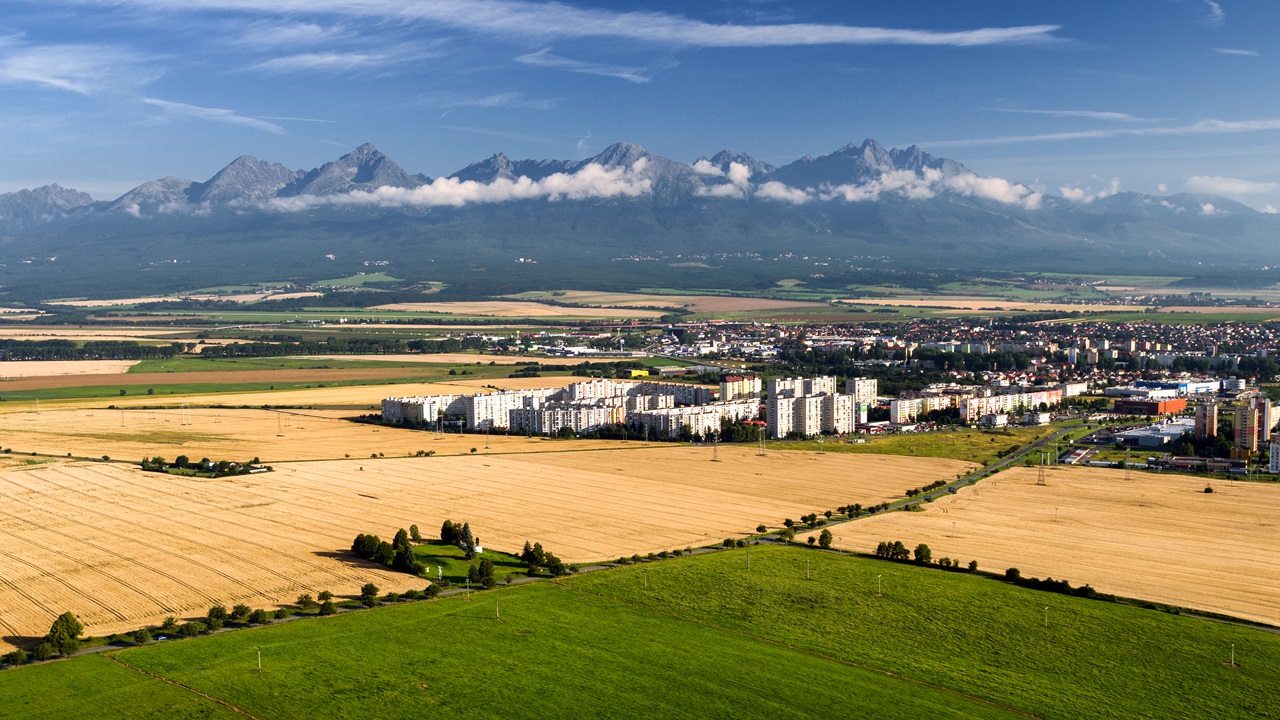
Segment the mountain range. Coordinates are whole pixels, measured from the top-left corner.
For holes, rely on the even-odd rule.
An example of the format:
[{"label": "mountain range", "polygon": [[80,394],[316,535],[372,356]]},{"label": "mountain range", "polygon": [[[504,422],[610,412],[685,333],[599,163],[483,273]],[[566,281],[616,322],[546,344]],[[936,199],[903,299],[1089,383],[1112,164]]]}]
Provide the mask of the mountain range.
[{"label": "mountain range", "polygon": [[[0,282],[33,288],[53,268],[86,277],[105,269],[147,269],[156,277],[161,257],[186,270],[167,275],[252,275],[254,280],[306,277],[369,262],[390,263],[428,273],[448,268],[482,268],[487,278],[512,276],[507,264],[519,258],[563,258],[572,265],[591,264],[608,276],[620,257],[643,256],[663,267],[688,266],[673,260],[693,256],[819,255],[840,261],[873,257],[892,265],[915,268],[1060,269],[1190,274],[1202,268],[1250,268],[1279,265],[1280,219],[1222,197],[1188,194],[1156,196],[1110,190],[1052,195],[1016,181],[978,175],[957,161],[932,155],[919,147],[886,148],[871,139],[819,156],[806,156],[779,168],[730,149],[684,164],[630,143],[617,143],[584,160],[514,160],[499,153],[440,178],[411,173],[369,144],[309,171],[241,156],[203,182],[173,176],[147,182],[108,202],[56,185],[0,195]],[[763,271],[746,268],[753,279]]]}]

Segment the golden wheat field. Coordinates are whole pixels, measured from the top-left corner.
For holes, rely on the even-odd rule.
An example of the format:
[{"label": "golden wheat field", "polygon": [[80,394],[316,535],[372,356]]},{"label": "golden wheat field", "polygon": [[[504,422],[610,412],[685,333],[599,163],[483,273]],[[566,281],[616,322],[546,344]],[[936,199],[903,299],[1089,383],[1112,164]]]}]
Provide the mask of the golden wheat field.
[{"label": "golden wheat field", "polygon": [[1182,475],[1134,472],[1126,482],[1123,470],[1064,467],[1047,472],[1047,485],[1040,487],[1035,469],[1013,469],[925,506],[924,512],[888,514],[834,527],[835,546],[870,553],[881,540],[900,540],[912,548],[919,543],[929,544],[934,559],[947,556],[965,563],[975,558],[982,569],[1000,572],[1015,566],[1026,576],[1063,578],[1075,585],[1089,584],[1099,591],[1221,613],[1280,626],[1280,558],[1274,547],[1280,535],[1280,485],[1243,482],[1213,481],[1214,493],[1204,494],[1206,480]]},{"label": "golden wheat field", "polygon": [[776,528],[784,519],[853,502],[872,503],[900,495],[903,489],[954,475],[969,465],[951,460],[771,451],[761,458],[753,447],[719,447],[717,463],[706,446],[636,447],[537,454],[478,454],[447,457],[363,459],[276,464],[272,473],[211,480],[147,473],[120,463],[49,461],[32,465],[0,464],[0,532],[7,539],[0,552],[0,633],[7,637],[39,636],[62,611],[74,611],[91,634],[116,633],[175,616],[196,617],[216,603],[270,606],[325,589],[350,596],[366,581],[397,592],[426,582],[356,561],[344,552],[359,531],[389,536],[413,523],[430,535],[445,518],[469,522],[486,547],[515,552],[526,539],[537,541],[572,563],[709,543],[749,533],[761,522]]},{"label": "golden wheat field", "polygon": [[176,403],[153,409],[55,409],[0,415],[0,446],[17,452],[59,457],[123,459],[133,461],[157,455],[171,460],[177,456],[244,461],[258,456],[263,462],[359,458],[377,454],[395,458],[430,450],[440,455],[469,453],[471,448],[490,453],[531,452],[637,445],[618,441],[565,440],[536,437],[448,433],[437,439],[435,433],[357,423],[344,419],[356,413],[337,410],[275,410],[232,408],[184,408]]}]

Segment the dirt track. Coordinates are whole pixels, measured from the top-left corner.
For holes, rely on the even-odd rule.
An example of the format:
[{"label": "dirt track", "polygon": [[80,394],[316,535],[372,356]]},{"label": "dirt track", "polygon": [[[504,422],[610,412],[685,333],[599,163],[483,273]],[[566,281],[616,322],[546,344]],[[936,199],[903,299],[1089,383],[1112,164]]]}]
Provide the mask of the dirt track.
[{"label": "dirt track", "polygon": [[414,375],[415,368],[365,368],[361,369],[304,369],[212,371],[161,373],[90,374],[24,378],[0,382],[0,392],[73,387],[160,385],[225,383],[230,384],[272,382],[324,382],[344,380],[389,379]]}]

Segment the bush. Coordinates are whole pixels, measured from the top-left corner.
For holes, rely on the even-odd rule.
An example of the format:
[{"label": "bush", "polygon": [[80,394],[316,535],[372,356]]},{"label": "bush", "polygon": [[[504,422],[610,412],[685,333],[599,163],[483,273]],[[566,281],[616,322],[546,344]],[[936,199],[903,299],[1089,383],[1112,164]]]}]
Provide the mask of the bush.
[{"label": "bush", "polygon": [[25,650],[17,649],[3,656],[3,662],[12,665],[19,665],[27,663],[31,657]]},{"label": "bush", "polygon": [[31,657],[37,661],[44,661],[56,656],[57,652],[56,648],[47,641],[39,643],[31,653]]},{"label": "bush", "polygon": [[318,602],[322,603],[327,602],[332,600],[333,596],[331,592],[326,590],[318,593],[317,598]]},{"label": "bush", "polygon": [[383,596],[383,601],[389,603],[394,603],[400,601],[400,595],[394,592],[390,592]]},{"label": "bush", "polygon": [[186,622],[179,626],[178,633],[184,637],[194,637],[206,631],[207,627],[204,623],[196,622]]},{"label": "bush", "polygon": [[177,630],[178,624],[173,616],[167,616],[160,627],[160,630],[167,633],[172,633]]},{"label": "bush", "polygon": [[304,593],[297,596],[296,604],[301,610],[306,611],[312,610],[317,604],[310,594]]},{"label": "bush", "polygon": [[249,606],[242,604],[236,604],[233,608],[230,614],[230,620],[234,622],[241,623],[245,622],[252,610]]},{"label": "bush", "polygon": [[422,595],[421,591],[415,589],[411,589],[403,593],[403,597],[408,600],[415,600]]},{"label": "bush", "polygon": [[260,608],[252,611],[248,617],[248,622],[255,625],[266,624],[270,621],[270,616],[266,610]]},{"label": "bush", "polygon": [[731,538],[727,538],[723,540],[722,545],[727,548],[731,548],[736,546],[735,540]]},{"label": "bush", "polygon": [[273,614],[275,619],[284,619],[289,617],[292,615],[292,611],[286,608],[278,608]]},{"label": "bush", "polygon": [[437,597],[441,590],[440,586],[434,583],[424,588],[423,595],[429,599]]},{"label": "bush", "polygon": [[1018,582],[1021,578],[1020,569],[1012,567],[1005,570],[1005,579],[1012,582]]},{"label": "bush", "polygon": [[149,629],[144,628],[136,631],[132,634],[133,642],[139,645],[144,645],[150,643],[152,639],[152,635]]},{"label": "bush", "polygon": [[761,524],[756,527],[756,532],[762,534],[767,532],[769,530],[765,524]]},{"label": "bush", "polygon": [[975,560],[971,560],[968,565],[968,569],[971,573],[978,569],[978,562]]},{"label": "bush", "polygon": [[332,599],[325,599],[320,605],[318,611],[318,615],[331,615],[337,613],[337,607]]},{"label": "bush", "polygon": [[932,562],[931,550],[927,544],[922,543],[917,545],[914,551],[915,561],[919,564],[926,565]]}]

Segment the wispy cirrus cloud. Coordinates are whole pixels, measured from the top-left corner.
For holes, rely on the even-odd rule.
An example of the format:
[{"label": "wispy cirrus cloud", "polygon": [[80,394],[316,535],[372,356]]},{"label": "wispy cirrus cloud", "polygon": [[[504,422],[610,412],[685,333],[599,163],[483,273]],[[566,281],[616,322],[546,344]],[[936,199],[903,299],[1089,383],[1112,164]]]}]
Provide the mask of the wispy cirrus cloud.
[{"label": "wispy cirrus cloud", "polygon": [[1207,13],[1204,20],[1207,24],[1216,25],[1220,25],[1224,23],[1226,19],[1226,15],[1220,3],[1214,0],[1203,0]]},{"label": "wispy cirrus cloud", "polygon": [[429,94],[421,98],[423,104],[444,109],[441,118],[459,108],[480,108],[484,109],[507,108],[547,110],[555,106],[558,101],[548,98],[532,98],[521,92],[508,91],[482,95],[462,95],[446,93]]},{"label": "wispy cirrus cloud", "polygon": [[1252,50],[1232,48],[1214,48],[1214,52],[1225,55],[1247,57],[1257,57],[1262,56],[1260,52]]},{"label": "wispy cirrus cloud", "polygon": [[639,84],[648,83],[656,73],[675,66],[675,61],[667,61],[651,67],[625,66],[578,60],[555,55],[548,48],[532,53],[519,56],[515,60],[522,64],[570,72],[616,78]]},{"label": "wispy cirrus cloud", "polygon": [[160,109],[168,116],[198,119],[221,123],[237,125],[278,134],[284,134],[284,129],[280,126],[259,118],[243,116],[230,109],[204,107],[154,98],[143,98],[141,102]]},{"label": "wispy cirrus cloud", "polygon": [[155,0],[57,0],[65,4],[138,8],[151,11],[187,12],[195,10],[244,11],[276,16],[301,16],[318,13],[349,17],[369,17],[398,21],[423,21],[468,32],[527,38],[618,38],[669,45],[695,47],[771,47],[813,45],[909,45],[967,47],[995,45],[1060,43],[1064,40],[1054,35],[1062,26],[1049,24],[942,31],[908,28],[889,28],[817,23],[715,24],[668,12],[650,11],[617,11],[612,9],[575,7],[557,2],[533,2],[526,0],[426,0],[406,3],[401,0]]},{"label": "wispy cirrus cloud", "polygon": [[250,65],[247,69],[279,73],[302,72],[347,72],[357,70],[386,67],[416,59],[396,53],[372,52],[314,52],[288,55],[272,58]]},{"label": "wispy cirrus cloud", "polygon": [[251,23],[232,41],[236,44],[264,48],[308,46],[332,42],[349,34],[345,27],[338,25],[327,26],[311,22],[280,22],[261,21]]},{"label": "wispy cirrus cloud", "polygon": [[1025,135],[1011,135],[982,138],[922,142],[921,145],[935,147],[957,147],[1087,139],[1102,139],[1127,136],[1148,137],[1218,134],[1231,134],[1280,130],[1280,119],[1267,119],[1236,121],[1209,119],[1185,125],[1141,128],[1113,128]]},{"label": "wispy cirrus cloud", "polygon": [[1221,195],[1234,196],[1256,194],[1264,194],[1280,192],[1280,183],[1274,182],[1261,182],[1238,178],[1218,176],[1192,176],[1185,183],[1186,189],[1192,192]]},{"label": "wispy cirrus cloud", "polygon": [[128,49],[114,46],[90,44],[33,44],[25,42],[20,35],[0,39],[0,83],[15,85],[36,85],[86,95],[106,92],[113,89],[143,85],[158,78],[162,72],[147,57]]},{"label": "wispy cirrus cloud", "polygon": [[1061,118],[1078,118],[1130,123],[1151,122],[1158,120],[1158,118],[1147,118],[1121,112],[1090,110],[1021,109],[1010,108],[991,108],[996,111],[1005,113],[1038,115]]}]

